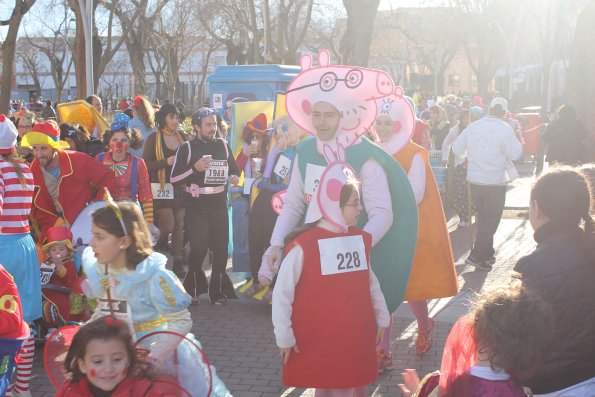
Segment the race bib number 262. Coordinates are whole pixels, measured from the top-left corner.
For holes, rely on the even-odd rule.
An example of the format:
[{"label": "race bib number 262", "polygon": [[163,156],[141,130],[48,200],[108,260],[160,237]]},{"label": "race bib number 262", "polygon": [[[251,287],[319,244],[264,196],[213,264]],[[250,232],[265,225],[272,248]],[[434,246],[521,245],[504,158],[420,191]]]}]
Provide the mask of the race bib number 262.
[{"label": "race bib number 262", "polygon": [[347,236],[318,240],[321,263],[321,275],[330,275],[357,271],[368,270],[367,258],[363,238],[360,234],[359,236]]}]

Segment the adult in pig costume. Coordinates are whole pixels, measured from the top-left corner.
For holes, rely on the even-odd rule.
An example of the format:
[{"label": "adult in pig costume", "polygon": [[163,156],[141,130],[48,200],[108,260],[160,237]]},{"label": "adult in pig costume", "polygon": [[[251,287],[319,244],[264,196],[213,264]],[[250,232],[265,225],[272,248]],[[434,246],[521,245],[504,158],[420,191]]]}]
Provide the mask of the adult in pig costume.
[{"label": "adult in pig costume", "polygon": [[281,261],[285,237],[297,226],[319,220],[322,216],[315,199],[311,201],[323,170],[328,164],[323,154],[324,146],[336,153],[339,144],[345,148],[347,162],[353,167],[362,183],[362,203],[364,209],[359,226],[372,235],[371,265],[380,282],[382,291],[391,312],[401,303],[409,275],[417,236],[417,205],[407,176],[399,164],[387,153],[363,136],[374,123],[376,116],[376,100],[391,94],[395,87],[390,77],[382,71],[350,66],[331,66],[329,51],[323,50],[319,52],[317,68],[312,66],[312,56],[304,55],[301,59],[301,72],[289,85],[286,95],[287,112],[298,126],[313,135],[300,143],[296,148],[289,185],[283,200],[283,208],[277,220],[271,239],[271,246],[265,255],[272,267],[277,267]]},{"label": "adult in pig costume", "polygon": [[[411,106],[404,96],[401,87],[395,87],[395,93],[377,101],[376,133],[381,146],[397,160],[408,174],[418,207],[419,223],[417,243],[412,268],[404,298],[407,301],[418,322],[418,336],[416,344],[416,354],[423,355],[433,347],[432,333],[435,327],[434,320],[428,316],[428,299],[452,296],[458,292],[458,287],[451,246],[439,191],[429,163],[428,153],[426,149],[414,143],[411,139],[415,126],[415,118]],[[381,345],[382,354],[381,369],[392,369],[390,347],[390,327]]]}]

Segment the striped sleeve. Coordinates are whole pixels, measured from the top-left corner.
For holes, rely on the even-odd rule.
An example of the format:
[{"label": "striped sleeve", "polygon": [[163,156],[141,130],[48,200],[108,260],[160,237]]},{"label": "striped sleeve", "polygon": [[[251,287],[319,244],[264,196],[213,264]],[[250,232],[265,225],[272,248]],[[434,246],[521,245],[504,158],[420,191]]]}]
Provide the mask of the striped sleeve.
[{"label": "striped sleeve", "polygon": [[0,162],[1,185],[0,204],[0,234],[13,234],[29,232],[29,217],[31,210],[34,186],[33,176],[28,166],[24,163],[19,162],[25,178],[24,184],[22,184],[15,169],[11,163],[3,159]]}]

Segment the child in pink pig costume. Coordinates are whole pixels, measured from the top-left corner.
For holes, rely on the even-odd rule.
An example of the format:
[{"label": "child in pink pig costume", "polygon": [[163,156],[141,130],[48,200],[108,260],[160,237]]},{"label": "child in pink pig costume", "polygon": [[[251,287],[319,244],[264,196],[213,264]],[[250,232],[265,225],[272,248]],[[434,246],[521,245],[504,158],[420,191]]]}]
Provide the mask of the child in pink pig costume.
[{"label": "child in pink pig costume", "polygon": [[[308,55],[301,57],[302,71],[289,86],[286,97],[287,113],[297,125],[315,136],[306,139],[297,146],[289,186],[283,197],[283,208],[277,220],[271,239],[271,246],[262,258],[273,269],[277,269],[282,258],[285,237],[296,227],[304,223],[314,222],[321,218],[321,213],[317,200],[310,200],[315,194],[323,169],[329,165],[322,153],[335,152],[340,145],[346,148],[346,160],[358,175],[361,181],[362,203],[365,211],[358,225],[372,237],[371,265],[379,280],[384,297],[391,312],[401,303],[410,271],[417,234],[417,208],[411,186],[404,171],[392,157],[363,136],[373,126],[376,116],[376,100],[392,93],[395,87],[389,76],[381,71],[348,66],[330,66],[330,57],[328,51],[324,50],[319,53],[318,67],[312,67],[312,58]],[[350,396],[353,394],[333,394],[333,396]],[[398,259],[388,261],[391,256]]]}]

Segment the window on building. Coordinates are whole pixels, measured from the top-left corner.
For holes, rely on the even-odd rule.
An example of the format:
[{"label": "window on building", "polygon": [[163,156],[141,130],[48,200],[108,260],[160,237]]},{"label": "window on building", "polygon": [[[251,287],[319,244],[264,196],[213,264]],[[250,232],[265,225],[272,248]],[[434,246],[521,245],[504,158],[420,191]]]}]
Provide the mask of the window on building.
[{"label": "window on building", "polygon": [[453,87],[457,87],[460,86],[460,75],[456,74],[452,74],[454,75],[449,75],[449,86]]}]

